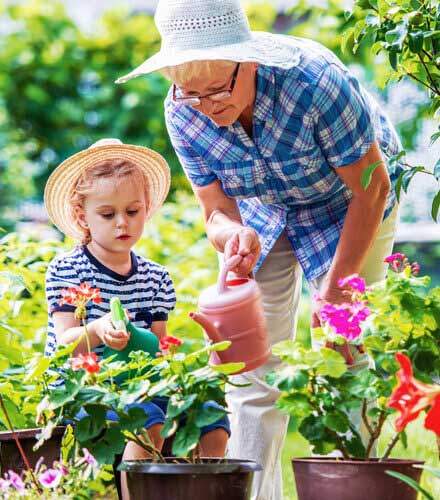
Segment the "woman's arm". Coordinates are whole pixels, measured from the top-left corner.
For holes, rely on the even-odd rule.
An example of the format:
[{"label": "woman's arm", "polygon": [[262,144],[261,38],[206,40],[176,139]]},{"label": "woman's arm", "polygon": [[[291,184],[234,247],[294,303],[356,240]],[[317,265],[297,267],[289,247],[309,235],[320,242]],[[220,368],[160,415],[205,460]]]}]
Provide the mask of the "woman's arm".
[{"label": "woman's arm", "polygon": [[[61,345],[66,345],[76,341],[82,336],[83,337],[74,351],[74,355],[88,352],[88,348],[87,341],[84,334],[84,327],[80,325],[80,320],[74,316],[73,312],[58,311],[52,314],[57,343]],[[91,322],[87,323],[87,330],[91,349],[103,343],[116,350],[120,350],[125,347],[129,339],[129,333],[122,330],[115,330],[111,322],[111,314],[109,313],[104,316]]]},{"label": "woman's arm", "polygon": [[206,186],[200,187],[193,185],[193,189],[201,207],[204,217],[207,234],[210,241],[214,247],[225,255],[225,260],[234,255],[238,254],[242,256],[244,260],[233,270],[236,274],[246,276],[251,273],[259,258],[261,251],[260,241],[257,234],[252,228],[243,225],[239,211],[235,200],[226,196],[219,180],[216,180]]},{"label": "woman's arm", "polygon": [[376,142],[373,143],[369,151],[358,161],[348,166],[335,168],[336,172],[351,190],[353,195],[349,205],[339,241],[331,266],[323,281],[320,292],[324,300],[340,302],[343,297],[337,283],[340,278],[360,271],[365,261],[369,250],[375,239],[382,221],[387,199],[391,186],[388,173],[383,162],[373,173],[369,187],[365,191],[361,184],[361,175],[370,164],[383,160],[380,150]]}]

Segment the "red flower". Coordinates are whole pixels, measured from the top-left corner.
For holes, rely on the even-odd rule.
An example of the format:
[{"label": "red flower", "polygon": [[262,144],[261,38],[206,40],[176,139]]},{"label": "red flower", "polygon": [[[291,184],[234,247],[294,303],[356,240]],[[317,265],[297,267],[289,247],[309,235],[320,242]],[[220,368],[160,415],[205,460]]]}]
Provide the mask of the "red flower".
[{"label": "red flower", "polygon": [[100,288],[94,288],[90,287],[87,283],[82,283],[78,286],[80,287],[64,289],[61,290],[62,298],[59,302],[59,305],[69,304],[78,307],[83,306],[91,300],[96,303],[101,303]]},{"label": "red flower", "polygon": [[159,346],[160,350],[164,353],[168,354],[170,350],[173,352],[179,347],[183,344],[183,341],[173,336],[164,336],[164,337],[160,339]]},{"label": "red flower", "polygon": [[77,357],[72,359],[72,369],[75,371],[82,369],[86,370],[89,373],[96,373],[100,371],[100,366],[97,359],[97,354],[94,352],[84,354],[79,354]]},{"label": "red flower", "polygon": [[440,433],[440,387],[421,382],[414,378],[410,359],[402,353],[396,353],[395,356],[401,367],[396,375],[400,382],[393,392],[387,404],[388,407],[398,410],[401,414],[395,421],[396,430],[399,432],[403,430],[408,423],[416,419],[423,410],[432,405],[431,409],[428,412],[425,422],[425,427]]}]

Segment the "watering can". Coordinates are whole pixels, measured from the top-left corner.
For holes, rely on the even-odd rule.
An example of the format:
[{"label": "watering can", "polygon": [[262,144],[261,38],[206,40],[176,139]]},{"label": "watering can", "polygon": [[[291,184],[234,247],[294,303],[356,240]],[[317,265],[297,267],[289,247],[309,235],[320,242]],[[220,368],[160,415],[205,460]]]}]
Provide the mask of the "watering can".
[{"label": "watering can", "polygon": [[236,267],[242,258],[240,255],[235,255],[228,260],[220,271],[217,284],[210,287],[201,293],[198,303],[199,311],[189,316],[203,327],[206,336],[214,342],[231,341],[231,345],[224,351],[211,353],[210,362],[215,365],[224,363],[245,362],[245,367],[237,373],[241,373],[255,369],[265,363],[269,358],[271,354],[267,325],[262,305],[260,289],[254,279],[234,277],[228,280],[228,274],[230,270]]},{"label": "watering can", "polygon": [[[127,318],[119,298],[113,296],[110,301],[110,306],[112,318],[112,322],[117,329],[129,331],[130,335],[130,339],[124,349],[120,350],[114,350],[106,345],[104,348],[103,357],[115,356],[113,361],[119,361],[130,362],[129,352],[142,350],[148,353],[153,357],[159,352],[159,339],[149,330],[134,326]],[[115,379],[119,385],[129,377],[129,372],[118,375]]]}]

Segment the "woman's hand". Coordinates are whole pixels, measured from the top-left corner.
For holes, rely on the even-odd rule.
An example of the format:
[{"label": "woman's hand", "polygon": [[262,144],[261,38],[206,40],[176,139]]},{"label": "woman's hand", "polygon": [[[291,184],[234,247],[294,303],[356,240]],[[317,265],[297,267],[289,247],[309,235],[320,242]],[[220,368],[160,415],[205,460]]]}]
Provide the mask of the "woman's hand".
[{"label": "woman's hand", "polygon": [[[320,310],[324,304],[329,303],[334,304],[338,304],[351,301],[350,294],[343,293],[347,291],[340,287],[334,288],[323,284],[320,293],[315,295],[312,299],[311,328],[316,328],[322,325],[321,324],[319,314]],[[338,351],[344,358],[348,365],[353,365],[354,360],[350,344],[346,342],[340,345],[335,345],[335,343],[326,341],[325,347]],[[362,346],[353,346],[361,352],[363,352]]]},{"label": "woman's hand", "polygon": [[230,229],[230,234],[224,246],[224,258],[226,262],[231,257],[237,255],[243,256],[241,262],[232,270],[236,275],[246,277],[251,274],[261,254],[261,245],[257,233],[252,228],[245,226]]},{"label": "woman's hand", "polygon": [[104,316],[90,323],[91,327],[93,322],[93,327],[96,334],[101,340],[105,344],[109,347],[115,350],[121,350],[125,348],[128,342],[130,337],[130,333],[124,330],[118,329],[115,328],[111,320],[111,313],[109,313]]}]

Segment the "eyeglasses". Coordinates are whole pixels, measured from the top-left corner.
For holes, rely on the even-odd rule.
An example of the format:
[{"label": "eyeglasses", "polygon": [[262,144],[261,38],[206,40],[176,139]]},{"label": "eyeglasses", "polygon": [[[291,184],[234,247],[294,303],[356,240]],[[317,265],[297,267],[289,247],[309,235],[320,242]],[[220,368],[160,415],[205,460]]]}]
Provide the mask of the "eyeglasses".
[{"label": "eyeglasses", "polygon": [[176,96],[176,92],[178,89],[174,83],[173,86],[173,100],[177,102],[181,102],[185,104],[193,106],[197,106],[201,104],[201,99],[208,98],[213,101],[218,102],[224,101],[230,98],[234,89],[240,65],[240,63],[238,63],[234,71],[230,85],[229,89],[215,92],[201,96],[202,95],[190,96]]}]

